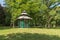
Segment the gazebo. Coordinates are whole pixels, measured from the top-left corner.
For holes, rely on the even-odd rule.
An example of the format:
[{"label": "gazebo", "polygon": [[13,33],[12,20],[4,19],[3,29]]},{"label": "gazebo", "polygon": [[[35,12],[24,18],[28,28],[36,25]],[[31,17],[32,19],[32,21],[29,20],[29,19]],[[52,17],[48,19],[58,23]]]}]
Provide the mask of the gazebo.
[{"label": "gazebo", "polygon": [[19,28],[26,28],[30,27],[30,21],[32,18],[28,16],[28,15],[24,10],[18,18],[18,24]]}]

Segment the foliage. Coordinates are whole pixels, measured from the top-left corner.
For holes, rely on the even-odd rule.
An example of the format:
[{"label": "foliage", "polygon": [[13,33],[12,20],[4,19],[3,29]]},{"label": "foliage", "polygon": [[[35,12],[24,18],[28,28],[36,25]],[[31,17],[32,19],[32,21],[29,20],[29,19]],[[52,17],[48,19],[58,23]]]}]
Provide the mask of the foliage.
[{"label": "foliage", "polygon": [[[14,25],[14,23],[17,19],[20,14],[23,10],[26,10],[27,12],[30,15],[30,17],[32,17],[34,19],[32,21],[34,26],[46,26],[46,27],[51,27],[52,24],[51,23],[52,21],[60,20],[60,16],[59,16],[60,14],[55,11],[58,11],[56,9],[58,9],[56,5],[58,5],[58,4],[56,4],[58,2],[59,3],[59,0],[5,0],[6,5],[9,14],[10,13],[11,14],[11,24],[13,24]],[[55,5],[55,6],[51,7],[52,5]],[[55,4],[56,4],[56,5]]]},{"label": "foliage", "polygon": [[0,25],[4,25],[5,23],[5,10],[3,9],[6,9],[2,7],[0,3]]}]

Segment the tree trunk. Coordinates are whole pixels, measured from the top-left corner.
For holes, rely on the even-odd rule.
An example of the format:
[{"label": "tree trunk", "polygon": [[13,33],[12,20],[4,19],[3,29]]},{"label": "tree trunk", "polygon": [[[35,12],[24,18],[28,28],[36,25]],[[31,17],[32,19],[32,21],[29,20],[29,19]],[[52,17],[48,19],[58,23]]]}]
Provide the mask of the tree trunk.
[{"label": "tree trunk", "polygon": [[14,29],[15,26],[13,21],[11,21],[10,26],[12,26]]},{"label": "tree trunk", "polygon": [[14,21],[12,25],[14,29],[14,26],[15,28]]},{"label": "tree trunk", "polygon": [[48,28],[52,27],[51,26],[49,22],[48,24]]},{"label": "tree trunk", "polygon": [[45,28],[47,28],[47,22],[45,25]]},{"label": "tree trunk", "polygon": [[57,26],[54,24],[53,27],[54,28]]},{"label": "tree trunk", "polygon": [[53,17],[50,17],[47,22],[47,24],[48,26],[46,27],[50,28],[51,27],[51,23],[50,23]]}]

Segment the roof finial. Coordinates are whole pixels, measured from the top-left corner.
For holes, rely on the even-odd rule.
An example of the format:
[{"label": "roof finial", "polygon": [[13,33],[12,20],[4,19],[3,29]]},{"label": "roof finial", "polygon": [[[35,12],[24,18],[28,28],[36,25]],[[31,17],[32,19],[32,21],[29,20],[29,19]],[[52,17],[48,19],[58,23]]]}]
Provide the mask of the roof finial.
[{"label": "roof finial", "polygon": [[23,12],[24,13],[26,13],[25,9]]}]

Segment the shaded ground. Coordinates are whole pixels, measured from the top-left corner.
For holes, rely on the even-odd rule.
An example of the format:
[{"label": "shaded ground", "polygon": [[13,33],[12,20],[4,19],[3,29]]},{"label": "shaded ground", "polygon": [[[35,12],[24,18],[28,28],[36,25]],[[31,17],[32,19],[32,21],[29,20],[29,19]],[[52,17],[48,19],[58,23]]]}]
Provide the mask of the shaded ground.
[{"label": "shaded ground", "polygon": [[60,37],[51,35],[40,34],[34,33],[36,34],[28,33],[17,33],[15,34],[10,34],[3,36],[5,35],[0,35],[0,40],[60,40]]}]

